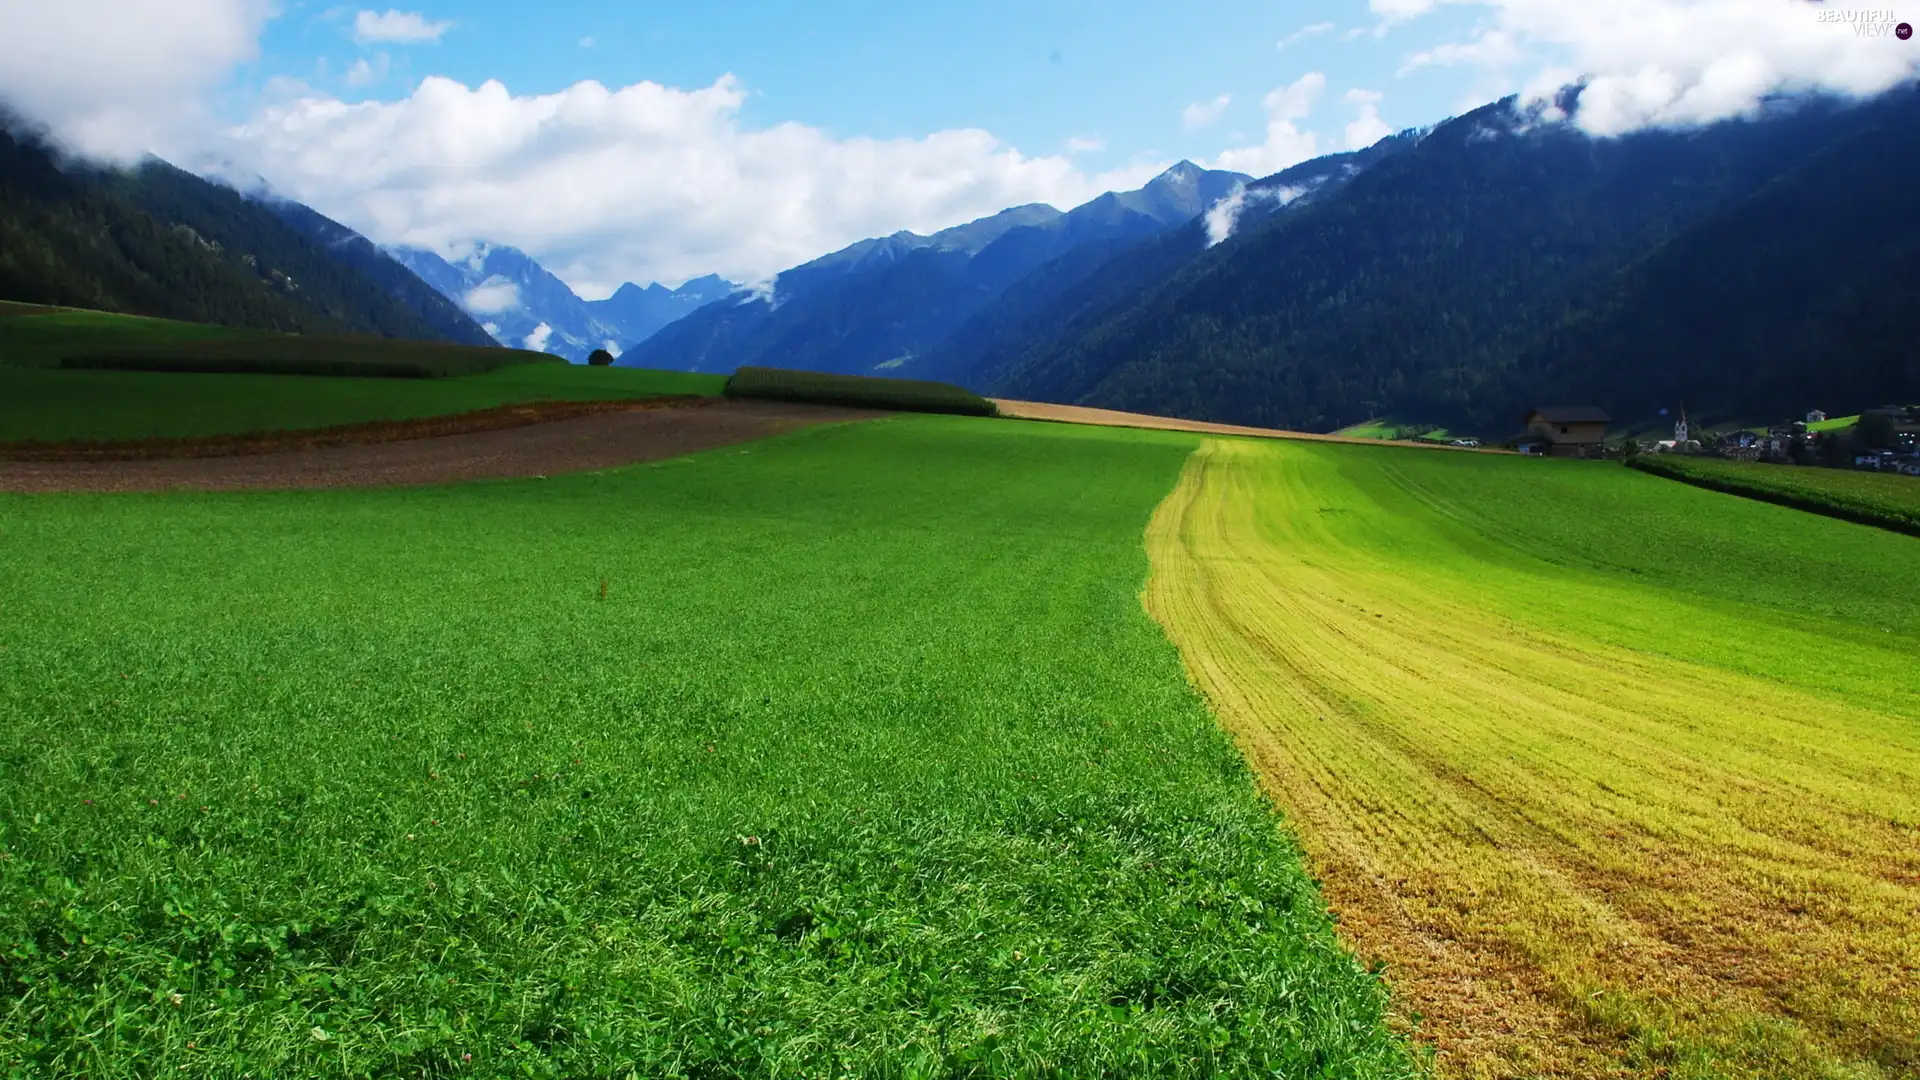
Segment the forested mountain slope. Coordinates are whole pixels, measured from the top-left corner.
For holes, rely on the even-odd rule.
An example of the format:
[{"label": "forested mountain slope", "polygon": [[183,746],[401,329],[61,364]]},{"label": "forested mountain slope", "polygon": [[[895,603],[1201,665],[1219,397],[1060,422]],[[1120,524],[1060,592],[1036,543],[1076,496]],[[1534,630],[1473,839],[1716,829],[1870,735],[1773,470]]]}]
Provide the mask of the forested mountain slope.
[{"label": "forested mountain slope", "polygon": [[326,244],[292,227],[262,203],[158,161],[128,171],[61,163],[41,138],[0,116],[0,299],[83,307],[259,329],[308,333],[347,332],[426,340],[471,341],[478,327],[452,313],[412,308],[351,263],[352,256],[336,257]]},{"label": "forested mountain slope", "polygon": [[[1852,265],[1900,265],[1896,244],[1866,228],[1837,235],[1814,226],[1783,228],[1765,211],[1737,208],[1824,154],[1852,145],[1859,197],[1892,215],[1891,192],[1912,169],[1866,160],[1900,139],[1916,140],[1916,94],[1905,89],[1861,106],[1805,99],[1773,103],[1756,119],[1598,140],[1500,102],[1439,126],[1408,150],[1363,171],[1336,194],[1253,227],[1200,255],[1148,290],[1029,349],[989,389],[999,394],[1244,423],[1326,430],[1382,414],[1404,415],[1499,434],[1516,425],[1518,410],[1547,399],[1589,401],[1625,412],[1664,390],[1673,352],[1647,349],[1641,308],[1660,306],[1717,342],[1785,286],[1763,268],[1791,266],[1808,244]],[[1780,382],[1748,394],[1751,358],[1735,347],[1693,353],[1690,400],[1709,407],[1722,398],[1776,411],[1819,379]],[[1800,294],[1765,318],[1820,322],[1802,336],[1850,350],[1891,349],[1866,320],[1849,323],[1842,289],[1822,311]],[[1701,281],[1736,267],[1754,283]],[[1878,374],[1854,384],[1870,396],[1886,384]]]}]

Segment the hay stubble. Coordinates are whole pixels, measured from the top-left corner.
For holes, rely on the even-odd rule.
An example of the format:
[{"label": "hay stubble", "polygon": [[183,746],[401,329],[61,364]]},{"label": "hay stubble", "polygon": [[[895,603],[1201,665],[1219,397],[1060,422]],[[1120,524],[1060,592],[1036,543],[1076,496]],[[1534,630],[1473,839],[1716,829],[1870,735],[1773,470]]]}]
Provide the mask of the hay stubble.
[{"label": "hay stubble", "polygon": [[[1624,470],[1568,472],[1556,464],[1210,439],[1150,523],[1148,607],[1181,647],[1190,671],[1299,833],[1351,945],[1386,965],[1404,1017],[1436,1045],[1443,1076],[1613,1075],[1905,1076],[1920,1070],[1920,727],[1898,671],[1915,656],[1912,626],[1884,627],[1880,643],[1807,602],[1807,618],[1778,617],[1797,587],[1817,598],[1821,566],[1779,573],[1774,593],[1742,609],[1735,582],[1691,593],[1683,584],[1690,554],[1662,554],[1660,535],[1624,530],[1616,542],[1573,533],[1614,502],[1666,521],[1678,544],[1728,502],[1728,535],[1764,554],[1771,528],[1794,527],[1792,513],[1698,492],[1654,492]],[[1807,517],[1840,559],[1896,559],[1903,540]],[[1572,525],[1517,524],[1552,501],[1502,513],[1501,485],[1562,484]]]}]

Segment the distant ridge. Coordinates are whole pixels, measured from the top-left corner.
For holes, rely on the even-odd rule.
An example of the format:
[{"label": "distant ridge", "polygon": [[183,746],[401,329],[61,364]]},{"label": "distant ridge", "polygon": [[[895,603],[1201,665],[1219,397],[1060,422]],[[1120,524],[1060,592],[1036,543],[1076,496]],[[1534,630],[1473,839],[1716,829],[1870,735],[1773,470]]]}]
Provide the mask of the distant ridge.
[{"label": "distant ridge", "polygon": [[864,240],[781,273],[766,292],[707,307],[620,354],[620,364],[674,370],[725,372],[743,366],[768,366],[844,374],[901,375],[920,356],[940,346],[952,331],[1014,283],[1045,263],[1088,245],[1137,241],[1184,224],[1246,184],[1251,178],[1180,162],[1136,191],[1104,194],[1065,213],[1040,203],[1021,206],[926,236],[908,232]]},{"label": "distant ridge", "polygon": [[729,296],[737,286],[714,275],[701,276],[671,290],[657,284],[641,287],[628,282],[607,299],[587,302],[525,252],[511,246],[482,244],[463,257],[451,260],[423,248],[395,247],[387,251],[448,300],[466,310],[501,344],[551,353],[581,363],[596,349],[620,350],[625,343],[642,340],[707,303]]}]

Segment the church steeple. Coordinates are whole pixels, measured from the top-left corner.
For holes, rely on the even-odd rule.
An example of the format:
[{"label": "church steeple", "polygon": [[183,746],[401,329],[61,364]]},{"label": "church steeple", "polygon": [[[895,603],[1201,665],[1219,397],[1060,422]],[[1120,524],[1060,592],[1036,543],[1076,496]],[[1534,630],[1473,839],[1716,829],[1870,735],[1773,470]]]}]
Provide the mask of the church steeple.
[{"label": "church steeple", "polygon": [[1675,425],[1674,432],[1674,440],[1676,444],[1683,446],[1689,441],[1690,435],[1689,426],[1684,403],[1682,403],[1679,412],[1679,418]]}]

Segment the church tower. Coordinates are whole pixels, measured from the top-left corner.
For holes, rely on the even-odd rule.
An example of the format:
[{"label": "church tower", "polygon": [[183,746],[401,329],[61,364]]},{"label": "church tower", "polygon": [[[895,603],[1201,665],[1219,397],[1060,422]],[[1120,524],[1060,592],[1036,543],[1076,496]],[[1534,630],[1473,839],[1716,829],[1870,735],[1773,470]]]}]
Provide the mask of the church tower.
[{"label": "church tower", "polygon": [[1689,426],[1683,402],[1679,411],[1679,417],[1674,428],[1674,440],[1677,445],[1684,447],[1690,440]]}]

